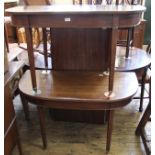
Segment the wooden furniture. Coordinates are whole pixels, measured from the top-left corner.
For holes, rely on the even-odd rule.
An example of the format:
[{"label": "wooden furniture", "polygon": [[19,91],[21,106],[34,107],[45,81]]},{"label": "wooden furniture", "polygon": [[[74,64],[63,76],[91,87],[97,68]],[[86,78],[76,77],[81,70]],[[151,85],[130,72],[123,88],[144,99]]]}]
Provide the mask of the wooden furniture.
[{"label": "wooden furniture", "polygon": [[4,30],[5,34],[5,40],[6,38],[8,43],[11,42],[15,42],[16,40],[16,36],[17,38],[16,33],[16,28],[11,25],[11,20],[9,19],[8,21],[8,16],[9,18],[10,16],[10,14],[6,12],[5,11],[7,9],[12,7],[17,6],[17,0],[6,1],[6,0],[4,1],[4,18],[6,18],[7,16],[7,22],[5,19],[5,30],[4,28],[5,32]]},{"label": "wooden furniture", "polygon": [[115,71],[126,72],[133,71],[135,72],[142,69],[146,68],[150,65],[151,61],[150,53],[149,55],[145,50],[138,48],[134,47],[130,47],[129,50],[129,59],[126,59],[125,56],[125,49],[126,51],[125,47],[123,47],[117,46],[116,54],[115,67]]},{"label": "wooden furniture", "polygon": [[17,144],[19,150],[19,154],[22,155],[22,150],[20,142],[20,140],[19,136],[16,122],[16,118],[14,108],[13,106],[11,92],[9,87],[9,83],[10,81],[15,75],[23,65],[24,64],[20,62],[12,63],[14,62],[10,63],[9,64],[9,70],[5,73],[4,80],[4,151],[5,155],[9,155],[13,152],[12,151],[16,144]]},{"label": "wooden furniture", "polygon": [[[136,73],[137,78],[140,86],[141,86],[140,102],[140,104],[139,111],[142,112],[143,110],[143,100],[144,98],[148,98],[149,97],[144,97],[145,88],[145,84],[149,84],[151,80],[151,61],[150,64],[146,66],[143,70],[137,70]],[[146,50],[147,55],[151,56],[151,42],[150,42]],[[134,97],[135,99],[139,99],[138,97]]]},{"label": "wooden furniture", "polygon": [[[14,62],[9,62],[8,69],[8,70],[5,74],[4,80],[4,84],[10,83],[11,81],[15,76],[15,74],[16,76],[23,67],[24,66],[24,62],[22,61],[12,61]],[[28,121],[29,117],[28,111],[28,107],[27,103],[23,102],[22,102],[25,115],[25,117]],[[13,96],[14,92],[12,92],[15,91],[17,88],[18,87],[14,88],[13,91],[12,91],[11,92],[11,97]],[[15,85],[17,86],[19,85]]]},{"label": "wooden furniture", "polygon": [[149,102],[148,106],[147,106],[143,115],[136,129],[136,134],[137,136],[141,136],[142,138],[142,140],[146,149],[146,151],[147,155],[150,155],[151,154],[151,150],[149,148],[147,142],[148,144],[148,142],[144,134],[144,128],[146,124],[150,119],[151,113],[151,102]]},{"label": "wooden furniture", "polygon": [[8,72],[6,72],[4,79],[4,84],[6,84],[12,80],[14,76],[18,73],[21,68],[22,70],[23,65],[24,67],[24,62],[20,61],[11,61],[13,62],[9,62]]},{"label": "wooden furniture", "polygon": [[141,118],[139,123],[136,129],[135,133],[137,136],[141,136],[143,142],[146,150],[147,155],[150,155],[151,153],[151,151],[148,145],[148,142],[146,138],[144,133],[144,129],[146,124],[150,119],[151,113],[151,81],[150,79],[150,83],[149,87],[150,85],[149,96],[149,102],[147,106],[143,115],[142,114],[142,118]]},{"label": "wooden furniture", "polygon": [[137,77],[138,80],[141,85],[140,97],[134,97],[134,99],[140,99],[140,103],[139,110],[141,113],[143,109],[143,103],[145,87],[145,83],[149,83],[150,79],[149,71],[148,68],[151,62],[151,58],[149,52],[146,51],[138,48],[132,47],[129,50],[129,59],[126,59],[125,56],[125,51],[126,49],[122,47],[117,47],[116,57],[115,66],[115,70],[118,71],[123,71],[127,72],[130,71],[134,71],[136,73]]},{"label": "wooden furniture", "polygon": [[[4,10],[9,8],[17,6],[17,2],[19,1],[16,0],[10,0],[12,1],[8,0],[4,0]],[[10,14],[6,12],[4,12],[4,16],[10,16]]]},{"label": "wooden furniture", "polygon": [[[122,37],[120,37],[119,35],[118,45],[121,45],[126,47],[126,52],[125,57],[128,58],[129,56],[129,51],[130,45],[132,48],[134,41],[134,37],[136,36],[135,33],[135,28],[134,26],[132,27],[128,27],[120,28],[120,30],[119,34],[121,34],[121,36],[123,36],[122,35],[125,31],[126,35],[125,33],[125,39],[122,40]],[[116,0],[116,4],[119,5],[119,4],[123,5],[127,4],[132,5],[138,5],[138,4],[142,5],[143,4],[143,0],[136,1],[134,0],[125,0],[119,1],[121,0]],[[113,1],[109,0],[109,3],[113,3],[111,2]],[[142,37],[143,39],[144,37],[144,32]],[[143,46],[143,41],[142,44]]]},{"label": "wooden furniture", "polygon": [[32,0],[24,0],[25,5],[50,5],[51,4],[50,0],[36,0],[38,1]]},{"label": "wooden furniture", "polygon": [[[133,47],[141,48],[142,50],[144,42],[144,37],[145,27],[147,23],[147,21],[143,19],[138,26],[134,27],[133,39],[132,44]],[[126,44],[126,40],[128,33],[126,29],[122,30],[124,29],[120,30],[119,31],[118,40],[120,40],[119,44],[120,42],[120,45],[122,41],[122,46],[124,46],[125,48]]]},{"label": "wooden furniture", "polygon": [[[26,30],[30,67],[30,71],[25,74],[20,82],[19,88],[26,100],[31,101],[38,106],[39,116],[41,129],[43,140],[43,144],[46,149],[47,145],[44,122],[44,107],[67,109],[96,110],[104,110],[108,109],[109,113],[107,139],[106,151],[110,150],[113,114],[114,108],[121,107],[129,102],[135,93],[137,88],[137,80],[133,73],[130,74],[126,73],[116,73],[114,79],[114,70],[118,28],[125,27],[132,27],[138,24],[140,20],[141,14],[145,9],[145,7],[139,6],[107,6],[105,7],[100,5],[92,6],[76,6],[66,6],[62,11],[62,6],[39,6],[17,7],[6,10],[12,14],[13,24],[17,26],[24,26]],[[57,45],[53,47],[52,62],[53,71],[44,75],[38,71],[35,71],[33,50],[32,46],[31,27],[51,27],[54,29],[52,34],[54,39],[53,44]],[[61,34],[59,40],[62,38],[66,39],[66,36],[70,38],[74,36],[75,40],[80,37],[75,38],[80,31],[81,38],[76,42],[69,42],[65,45],[61,39],[62,51],[60,51],[58,42],[55,34]],[[96,35],[94,33],[100,33],[104,36],[97,38],[98,42],[94,40],[94,43],[90,44],[87,41],[83,42],[83,38],[86,37],[89,41],[87,34],[91,31],[91,37]],[[106,71],[109,70],[110,75],[106,77],[104,71]],[[73,31],[73,35],[61,35]],[[97,46],[103,50],[96,51]],[[127,87],[127,83],[132,81],[131,85]],[[94,71],[95,72],[90,74],[90,71]],[[29,84],[24,85],[25,81]],[[28,82],[32,80],[32,83]],[[121,81],[126,81],[126,83]]]},{"label": "wooden furniture", "polygon": [[[119,108],[127,104],[131,101],[132,97],[136,92],[137,88],[137,81],[136,77],[134,73],[115,73],[114,86],[115,97],[108,97],[104,95],[108,88],[108,76],[103,75],[102,72],[90,71],[85,72],[83,71],[52,71],[49,75],[42,74],[42,72],[38,70],[36,74],[38,85],[38,89],[40,90],[40,94],[34,95],[36,94],[32,92],[31,77],[30,71],[27,71],[23,76],[19,84],[19,88],[22,94],[25,98],[25,101],[29,101],[32,103],[37,104],[40,120],[41,130],[44,148],[48,147],[47,146],[45,127],[44,108],[46,107],[51,108],[73,110],[108,110],[108,114],[109,118],[108,120],[107,139],[106,150],[108,151],[110,150],[111,136],[112,131],[113,117],[114,109]],[[128,86],[128,89],[126,89],[126,85],[129,83],[133,83]]]},{"label": "wooden furniture", "polygon": [[11,20],[11,18],[9,17],[4,17],[4,37],[5,43],[7,50],[8,54],[9,52],[9,48],[8,43],[9,45],[8,37],[7,24],[10,24]]}]

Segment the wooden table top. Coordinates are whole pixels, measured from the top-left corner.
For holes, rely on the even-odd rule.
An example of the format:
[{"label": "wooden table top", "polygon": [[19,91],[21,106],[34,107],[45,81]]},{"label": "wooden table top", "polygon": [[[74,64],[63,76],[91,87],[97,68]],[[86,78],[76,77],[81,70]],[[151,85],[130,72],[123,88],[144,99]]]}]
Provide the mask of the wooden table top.
[{"label": "wooden table top", "polygon": [[[30,71],[27,71],[23,76],[19,83],[19,88],[22,93],[29,98],[29,100],[34,99],[36,104],[38,98],[40,104],[44,105],[46,101],[50,102],[51,106],[52,104],[51,100],[52,101],[61,102],[62,100],[64,104],[66,100],[67,102],[66,104],[70,103],[69,107],[67,109],[73,108],[74,110],[74,103],[78,102],[84,106],[85,106],[84,102],[88,102],[91,104],[95,103],[99,103],[103,106],[102,104],[105,103],[110,104],[107,106],[115,107],[119,106],[117,107],[123,106],[123,100],[131,99],[132,97],[136,92],[138,85],[137,80],[135,74],[131,72],[129,73],[119,73],[119,72],[115,74],[114,83],[114,90],[115,96],[111,98],[107,98],[104,94],[108,89],[108,76],[102,74],[104,73],[100,72],[96,72],[74,71],[53,71],[49,74],[48,75],[42,74],[42,71],[37,70],[36,72],[36,76],[38,85],[38,89],[42,92],[41,93],[37,95],[33,94],[31,80]],[[58,108],[62,108],[61,104],[57,104]],[[127,84],[132,83],[131,86]],[[95,110],[95,107],[92,108]],[[128,85],[128,87],[125,86]]]},{"label": "wooden table top", "polygon": [[147,9],[143,6],[139,5],[53,5],[49,6],[45,5],[46,6],[19,6],[12,8],[7,9],[6,12],[8,12],[14,14],[50,14],[62,14],[66,13],[70,14],[75,13],[81,14],[90,13],[88,14],[92,13],[95,14],[93,13],[112,14],[126,14],[138,12],[143,12]]},{"label": "wooden table top", "polygon": [[126,48],[127,47],[123,47],[117,46],[116,54],[115,67],[115,71],[135,71],[139,69],[141,69],[147,66],[151,63],[151,58],[150,54],[148,54],[145,50],[134,47],[131,47],[129,50],[129,58],[127,59],[125,58]]}]

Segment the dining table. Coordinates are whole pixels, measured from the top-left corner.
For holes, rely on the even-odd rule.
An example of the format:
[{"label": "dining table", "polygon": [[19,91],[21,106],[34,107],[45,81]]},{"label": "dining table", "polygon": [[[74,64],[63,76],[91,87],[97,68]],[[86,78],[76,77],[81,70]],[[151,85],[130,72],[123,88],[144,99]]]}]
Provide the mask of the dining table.
[{"label": "dining table", "polygon": [[[36,105],[39,113],[40,126],[43,143],[43,147],[46,148],[47,144],[45,125],[44,108],[50,108],[76,110],[106,110],[108,114],[106,151],[109,152],[111,142],[113,119],[115,110],[129,104],[136,92],[138,87],[138,83],[134,72],[125,73],[121,72],[115,72],[115,64],[118,29],[126,27],[136,27],[140,22],[142,13],[147,9],[144,6],[138,5],[67,5],[63,6],[55,5],[50,6],[19,6],[5,10],[10,13],[12,18],[12,25],[19,27],[24,27],[25,29],[27,43],[28,55],[30,66],[30,70],[25,73],[19,83],[19,90],[26,100]],[[51,52],[52,60],[52,70],[46,74],[41,71],[35,69],[35,63],[32,40],[32,27],[40,27],[44,28],[48,27],[52,28],[52,41],[53,47]]]}]

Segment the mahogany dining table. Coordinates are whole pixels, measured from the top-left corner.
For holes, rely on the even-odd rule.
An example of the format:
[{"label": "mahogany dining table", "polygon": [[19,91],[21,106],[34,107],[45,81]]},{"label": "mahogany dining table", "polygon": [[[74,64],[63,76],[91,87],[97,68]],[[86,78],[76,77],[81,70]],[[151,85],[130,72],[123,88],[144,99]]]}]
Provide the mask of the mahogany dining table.
[{"label": "mahogany dining table", "polygon": [[[114,110],[128,104],[136,92],[138,85],[135,73],[115,73],[115,63],[116,51],[118,28],[129,27],[135,27],[140,23],[141,15],[147,9],[143,6],[137,5],[77,5],[78,6],[72,5],[63,6],[54,5],[50,6],[19,6],[5,10],[10,13],[12,17],[12,25],[19,27],[24,27],[26,32],[27,46],[30,66],[30,70],[25,73],[19,84],[20,91],[26,100],[30,101],[38,106],[40,125],[44,149],[47,145],[44,117],[44,107],[48,108],[90,110],[108,110],[108,120],[107,135],[106,152],[110,151],[110,147],[112,131],[113,118]],[[53,28],[52,36],[56,45],[51,53],[52,57],[52,70],[50,73],[44,74],[40,71],[35,70],[31,27],[49,27]],[[109,75],[105,74],[108,69]],[[56,42],[58,38],[60,41]],[[70,37],[69,41],[66,40]],[[99,37],[95,34],[99,34]]]}]

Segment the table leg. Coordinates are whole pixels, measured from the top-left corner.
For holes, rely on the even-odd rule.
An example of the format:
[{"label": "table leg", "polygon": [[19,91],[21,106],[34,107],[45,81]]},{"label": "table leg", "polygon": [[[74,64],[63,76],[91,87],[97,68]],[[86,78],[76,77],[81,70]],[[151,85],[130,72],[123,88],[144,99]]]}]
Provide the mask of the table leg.
[{"label": "table leg", "polygon": [[26,38],[27,43],[28,55],[30,67],[31,77],[33,90],[37,93],[37,86],[36,77],[35,70],[35,66],[34,59],[35,61],[34,56],[33,49],[32,34],[32,29],[30,28],[25,28]]},{"label": "table leg", "polygon": [[52,43],[52,28],[50,28],[50,44],[51,42],[50,46],[50,50],[51,54],[50,52],[51,60],[51,68],[52,66],[52,46],[53,48]]},{"label": "table leg", "polygon": [[132,37],[132,33],[133,29],[132,31],[133,28],[129,28],[128,30],[127,39],[126,49],[126,53],[125,57],[128,58],[129,57],[129,53],[130,43]]},{"label": "table leg", "polygon": [[28,102],[24,96],[24,95],[20,93],[21,100],[22,102],[25,115],[25,119],[28,120],[30,119],[29,114],[29,109]]},{"label": "table leg", "polygon": [[112,28],[111,31],[111,38],[110,53],[110,58],[109,65],[110,69],[109,82],[109,90],[107,90],[111,93],[113,90],[114,76],[115,61],[116,51],[117,39],[118,29],[116,28]]},{"label": "table leg", "polygon": [[39,117],[41,132],[41,133],[43,144],[43,148],[46,149],[47,147],[47,141],[46,137],[45,124],[45,117],[44,108],[40,106],[37,106]]},{"label": "table leg", "polygon": [[47,47],[47,35],[46,28],[42,28],[43,36],[43,42],[44,52],[44,56],[45,68],[48,68],[48,60]]},{"label": "table leg", "polygon": [[106,148],[106,152],[109,152],[110,150],[111,140],[112,132],[113,122],[114,110],[108,110],[108,122],[107,133],[107,137]]}]

